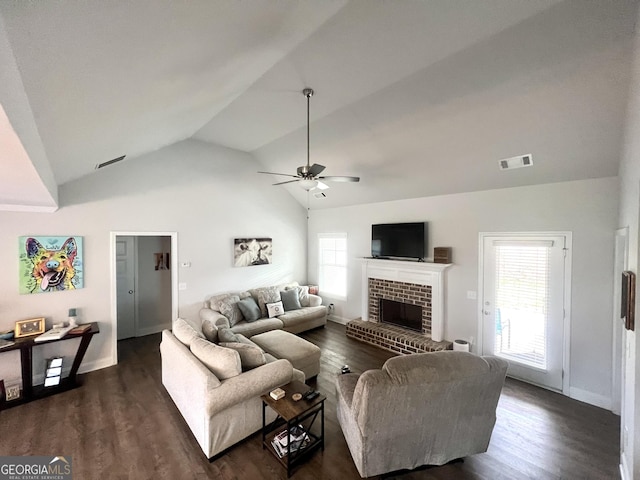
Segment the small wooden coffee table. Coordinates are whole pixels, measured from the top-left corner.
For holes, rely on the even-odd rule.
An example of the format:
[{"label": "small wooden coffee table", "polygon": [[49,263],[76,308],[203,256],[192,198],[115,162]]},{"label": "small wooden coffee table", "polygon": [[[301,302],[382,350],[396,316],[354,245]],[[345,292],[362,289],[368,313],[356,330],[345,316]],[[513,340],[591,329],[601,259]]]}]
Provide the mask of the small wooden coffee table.
[{"label": "small wooden coffee table", "polygon": [[[291,476],[292,469],[310,456],[318,448],[324,451],[324,404],[326,397],[321,394],[309,402],[303,398],[297,402],[292,399],[293,394],[298,393],[303,394],[312,388],[299,381],[293,381],[281,387],[285,392],[285,397],[275,401],[268,393],[261,396],[263,406],[262,413],[263,423],[262,434],[263,448],[270,450],[283,466],[287,467],[287,475]],[[296,450],[291,451],[291,432],[299,425],[303,426],[305,439],[302,447]],[[286,430],[287,434],[287,445],[285,454],[280,456],[272,443],[275,436]],[[270,424],[266,425],[266,411],[267,405],[277,413],[276,419]],[[312,431],[317,417],[320,417],[320,433]],[[286,425],[284,428],[277,428]]]}]

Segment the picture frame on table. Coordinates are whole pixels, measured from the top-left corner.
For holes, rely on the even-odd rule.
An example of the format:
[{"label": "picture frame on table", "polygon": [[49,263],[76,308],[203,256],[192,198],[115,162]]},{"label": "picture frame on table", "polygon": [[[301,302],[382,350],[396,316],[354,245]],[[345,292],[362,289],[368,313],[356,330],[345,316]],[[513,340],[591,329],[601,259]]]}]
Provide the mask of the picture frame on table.
[{"label": "picture frame on table", "polygon": [[630,271],[624,271],[622,274],[621,303],[621,318],[625,318],[625,328],[628,330],[635,331],[635,294],[636,274]]},{"label": "picture frame on table", "polygon": [[45,329],[45,317],[40,317],[38,318],[29,319],[25,320],[17,321],[15,325],[14,336],[16,338],[20,338],[44,333]]}]

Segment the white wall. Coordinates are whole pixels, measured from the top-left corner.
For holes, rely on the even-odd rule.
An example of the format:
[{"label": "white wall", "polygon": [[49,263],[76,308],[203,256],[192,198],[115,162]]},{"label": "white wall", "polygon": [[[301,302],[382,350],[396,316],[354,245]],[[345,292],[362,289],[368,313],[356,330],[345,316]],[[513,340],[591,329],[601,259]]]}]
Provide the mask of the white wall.
[{"label": "white wall", "polygon": [[[193,266],[178,270],[179,282],[187,283],[187,289],[178,293],[179,315],[197,319],[198,311],[206,295],[235,289],[243,289],[292,280],[306,281],[306,211],[282,189],[271,186],[271,177],[255,174],[261,168],[249,155],[194,140],[187,140],[140,158],[125,161],[60,187],[60,209],[53,214],[0,212],[0,261],[4,268],[0,283],[0,330],[11,328],[16,320],[40,316],[46,316],[48,325],[65,319],[68,307],[77,307],[84,313],[83,321],[99,321],[101,332],[92,341],[81,371],[111,364],[114,322],[110,309],[110,231],[178,232],[178,262],[189,261]],[[18,237],[24,235],[75,235],[84,237],[85,288],[74,291],[29,295],[18,295]],[[233,237],[255,236],[272,237],[274,242],[273,265],[233,268]],[[17,356],[11,353],[0,353],[0,378],[20,377]]]},{"label": "white wall", "polygon": [[359,258],[370,255],[370,231],[372,223],[428,221],[428,249],[432,258],[433,246],[451,246],[454,266],[446,272],[446,339],[478,337],[478,306],[476,301],[467,299],[467,291],[478,291],[478,234],[482,232],[573,231],[573,253],[570,386],[571,396],[609,408],[611,399],[612,337],[612,295],[613,241],[617,215],[617,178],[589,180],[370,204],[338,209],[315,210],[311,212],[309,228],[309,281],[317,281],[317,233],[347,232],[349,257],[348,280],[348,299],[345,303],[325,297],[325,303],[335,303],[335,316],[351,319],[361,316],[361,270]]},{"label": "white wall", "polygon": [[[629,246],[628,269],[638,274],[640,244],[638,235],[640,208],[640,59],[640,37],[637,33],[631,87],[627,111],[627,119],[622,157],[619,174],[620,182],[620,204],[619,227],[628,227],[629,235],[628,242]],[[640,398],[640,371],[637,367],[640,355],[635,331],[625,331],[622,342],[623,386],[621,421],[622,434],[621,471],[623,479],[640,478],[640,409],[636,404],[635,398]],[[636,300],[636,319],[640,311]],[[636,320],[637,330],[639,324]]]}]

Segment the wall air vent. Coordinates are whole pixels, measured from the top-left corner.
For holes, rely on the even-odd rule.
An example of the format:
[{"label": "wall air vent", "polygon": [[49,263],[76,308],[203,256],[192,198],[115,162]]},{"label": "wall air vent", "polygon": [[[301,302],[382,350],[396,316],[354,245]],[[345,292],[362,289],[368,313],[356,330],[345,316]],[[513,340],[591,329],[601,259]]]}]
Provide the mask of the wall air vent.
[{"label": "wall air vent", "polygon": [[500,170],[503,170],[519,168],[532,166],[533,162],[531,154],[527,154],[504,159],[498,161]]},{"label": "wall air vent", "polygon": [[95,168],[97,170],[121,161],[127,156],[125,155],[121,156],[113,159],[96,165]]}]

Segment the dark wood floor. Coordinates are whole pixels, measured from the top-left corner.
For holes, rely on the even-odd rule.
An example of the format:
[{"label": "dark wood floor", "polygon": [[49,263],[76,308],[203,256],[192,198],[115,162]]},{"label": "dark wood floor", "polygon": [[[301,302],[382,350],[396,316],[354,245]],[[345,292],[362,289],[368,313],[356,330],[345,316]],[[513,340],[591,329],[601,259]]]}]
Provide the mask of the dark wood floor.
[{"label": "dark wood floor", "polygon": [[[260,434],[256,434],[230,449],[213,462],[208,462],[161,383],[159,349],[160,335],[122,341],[119,345],[120,365],[83,375],[84,386],[78,389],[0,412],[0,455],[63,455],[72,457],[74,479],[286,479],[286,472],[267,451],[262,450]],[[618,479],[619,435],[619,418],[611,413],[508,378],[497,410],[497,422],[488,452],[467,458],[462,463],[390,474],[384,478],[413,479]],[[293,473],[294,479],[359,479],[335,415],[334,380],[343,364],[349,364],[354,373],[379,367],[393,354],[346,338],[343,326],[330,322],[326,328],[307,332],[301,336],[322,347],[321,372],[314,386],[326,394],[326,448]]]}]

